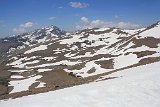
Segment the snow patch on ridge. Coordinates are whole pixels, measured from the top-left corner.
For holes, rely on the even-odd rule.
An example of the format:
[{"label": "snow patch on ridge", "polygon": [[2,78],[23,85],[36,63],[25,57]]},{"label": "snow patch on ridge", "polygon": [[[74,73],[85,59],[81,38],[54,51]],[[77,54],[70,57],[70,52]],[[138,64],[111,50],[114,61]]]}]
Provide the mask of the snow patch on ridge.
[{"label": "snow patch on ridge", "polygon": [[47,45],[40,45],[40,46],[33,48],[32,49],[25,52],[24,54],[28,54],[36,51],[45,50],[47,49]]},{"label": "snow patch on ridge", "polygon": [[12,93],[19,92],[28,90],[29,89],[29,85],[30,86],[35,82],[37,82],[35,81],[43,76],[38,75],[38,76],[33,77],[26,79],[14,81],[10,81],[9,83],[11,87],[12,85],[14,89],[9,93]]}]

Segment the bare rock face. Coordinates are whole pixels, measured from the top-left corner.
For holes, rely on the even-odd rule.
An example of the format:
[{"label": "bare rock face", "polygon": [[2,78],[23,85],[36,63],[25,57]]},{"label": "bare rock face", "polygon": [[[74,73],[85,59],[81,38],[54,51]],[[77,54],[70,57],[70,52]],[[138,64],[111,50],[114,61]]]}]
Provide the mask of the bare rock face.
[{"label": "bare rock face", "polygon": [[[12,37],[5,38],[0,40],[0,51],[2,56],[0,60],[2,65],[0,73],[1,78],[7,77],[4,79],[0,80],[0,95],[5,94],[9,96],[13,96],[26,95],[40,92],[44,92],[55,89],[58,89],[79,84],[81,84],[93,81],[103,75],[108,75],[119,70],[126,69],[155,62],[160,61],[160,26],[158,22],[146,28],[134,30],[123,30],[115,28],[99,28],[85,29],[71,34],[64,31],[54,26],[36,30],[32,32]],[[13,87],[13,90],[8,91],[8,87]],[[5,75],[4,71],[10,73]],[[24,87],[19,90],[19,86]]]}]

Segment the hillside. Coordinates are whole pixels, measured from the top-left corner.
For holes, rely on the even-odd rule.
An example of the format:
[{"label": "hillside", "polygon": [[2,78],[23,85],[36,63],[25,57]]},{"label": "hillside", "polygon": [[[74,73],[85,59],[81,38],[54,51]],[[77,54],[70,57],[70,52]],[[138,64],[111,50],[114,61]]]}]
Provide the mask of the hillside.
[{"label": "hillside", "polygon": [[[92,82],[100,79],[102,80],[115,81],[121,78],[112,76],[116,72],[120,72],[123,70],[132,69],[130,68],[136,69],[136,67],[145,65],[154,63],[160,61],[160,23],[158,22],[146,28],[139,29],[135,30],[124,30],[116,28],[94,28],[86,29],[72,33],[68,33],[54,26],[48,27],[41,29],[36,30],[32,32],[27,33],[16,36],[8,37],[0,40],[1,63],[0,70],[1,77],[0,84],[0,95],[1,93],[0,99],[16,98],[24,96],[46,92],[65,88]],[[140,74],[136,73],[135,72],[135,76]]]},{"label": "hillside", "polygon": [[20,98],[14,99],[10,99],[6,101],[1,101],[0,104],[3,107],[35,107],[39,106],[56,107],[69,107],[73,106],[80,107],[107,107],[105,106],[114,107],[143,107],[141,106],[150,107],[159,107],[160,105],[160,101],[159,97],[160,95],[159,91],[160,87],[159,80],[160,82],[159,74],[160,76],[159,68],[160,62],[157,62],[152,64],[143,66],[135,67],[137,68],[132,68],[111,74],[110,77],[114,77],[116,79],[104,80],[105,81],[97,80],[100,82],[95,82],[91,83],[64,89],[51,92],[43,93],[35,95],[31,95]]}]

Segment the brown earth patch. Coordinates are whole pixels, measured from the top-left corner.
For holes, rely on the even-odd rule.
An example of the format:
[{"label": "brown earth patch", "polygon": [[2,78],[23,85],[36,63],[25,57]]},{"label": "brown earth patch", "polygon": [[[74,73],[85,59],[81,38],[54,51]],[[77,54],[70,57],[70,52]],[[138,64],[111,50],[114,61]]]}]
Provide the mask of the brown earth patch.
[{"label": "brown earth patch", "polygon": [[119,56],[117,55],[105,54],[100,54],[96,55],[90,58],[92,59],[90,61],[99,59],[104,58],[109,58]]},{"label": "brown earth patch", "polygon": [[37,82],[33,83],[30,87],[29,85],[29,90],[32,90],[36,88],[40,83],[41,82]]},{"label": "brown earth patch", "polygon": [[137,58],[140,58],[146,56],[151,55],[156,53],[156,51],[143,51],[139,52],[134,52],[132,53],[137,55]]},{"label": "brown earth patch", "polygon": [[95,66],[94,68],[93,66],[91,69],[86,72],[89,74],[94,73],[96,70]]},{"label": "brown earth patch", "polygon": [[0,72],[0,95],[8,94],[8,85],[11,74],[9,71],[6,70],[9,68],[2,65],[0,67],[1,71]]},{"label": "brown earth patch", "polygon": [[52,87],[59,86],[59,87],[70,83],[78,79],[79,78],[73,77],[75,76],[67,75],[69,74],[62,69],[56,68],[51,71],[43,72],[39,74],[43,76],[43,77],[38,80],[41,81],[45,83],[46,87]]},{"label": "brown earth patch", "polygon": [[71,65],[73,66],[68,66],[68,69],[71,70],[79,70],[83,68],[84,68],[86,63],[79,63],[81,64]]},{"label": "brown earth patch", "polygon": [[98,61],[95,61],[96,64],[100,64],[102,68],[109,69],[113,69],[114,67],[113,66],[114,64],[113,59],[108,60]]},{"label": "brown earth patch", "polygon": [[152,37],[148,37],[139,39],[133,38],[132,40],[135,45],[130,48],[134,48],[141,47],[143,45],[147,46],[151,48],[158,48],[158,44],[160,43],[160,39],[159,39]]},{"label": "brown earth patch", "polygon": [[0,83],[0,96],[3,95],[8,94],[8,87],[4,85],[1,85]]},{"label": "brown earth patch", "polygon": [[113,33],[115,33],[119,35],[119,34],[123,34],[128,35],[128,33],[123,31],[119,29],[115,32]]}]

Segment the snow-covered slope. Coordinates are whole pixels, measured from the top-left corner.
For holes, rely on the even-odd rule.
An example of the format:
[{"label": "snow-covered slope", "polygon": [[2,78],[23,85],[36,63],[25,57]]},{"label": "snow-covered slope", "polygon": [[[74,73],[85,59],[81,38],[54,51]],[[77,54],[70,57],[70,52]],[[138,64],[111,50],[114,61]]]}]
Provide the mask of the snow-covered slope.
[{"label": "snow-covered slope", "polygon": [[146,31],[141,33],[140,36],[146,36],[151,37],[160,38],[159,32],[160,33],[159,31],[160,27],[160,22],[159,22],[155,24],[150,27],[153,27],[153,29],[148,28],[148,30],[146,30]]},{"label": "snow-covered slope", "polygon": [[95,82],[88,84],[83,85],[51,92],[36,95],[32,95],[20,98],[14,99],[10,99],[6,101],[1,101],[0,104],[1,107],[54,107],[105,107],[159,107],[160,105],[160,80],[159,76],[160,76],[159,68],[160,62],[159,62],[148,65],[142,66],[136,68],[132,68],[125,70],[120,71],[107,76],[108,77],[117,77],[114,79],[112,79],[99,82]]}]

